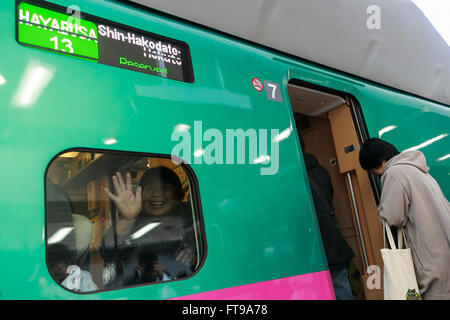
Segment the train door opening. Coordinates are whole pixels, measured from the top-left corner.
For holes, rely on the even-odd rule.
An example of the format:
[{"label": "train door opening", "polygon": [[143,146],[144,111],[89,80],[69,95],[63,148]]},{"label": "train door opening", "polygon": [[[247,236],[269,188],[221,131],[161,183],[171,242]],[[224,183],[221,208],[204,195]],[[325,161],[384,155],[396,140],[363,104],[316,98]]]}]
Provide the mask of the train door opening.
[{"label": "train door opening", "polygon": [[377,213],[377,207],[373,185],[367,173],[360,167],[358,158],[361,138],[359,130],[360,124],[356,123],[353,105],[345,95],[328,93],[300,85],[292,80],[288,85],[289,96],[298,132],[302,137],[305,143],[305,151],[315,156],[320,164],[329,172],[334,192],[333,203],[335,214],[342,234],[356,256],[351,260],[357,271],[351,274],[361,276],[352,280],[355,295],[355,299],[381,300],[383,296],[382,289],[382,261],[380,251],[383,245],[383,239],[382,228]]}]

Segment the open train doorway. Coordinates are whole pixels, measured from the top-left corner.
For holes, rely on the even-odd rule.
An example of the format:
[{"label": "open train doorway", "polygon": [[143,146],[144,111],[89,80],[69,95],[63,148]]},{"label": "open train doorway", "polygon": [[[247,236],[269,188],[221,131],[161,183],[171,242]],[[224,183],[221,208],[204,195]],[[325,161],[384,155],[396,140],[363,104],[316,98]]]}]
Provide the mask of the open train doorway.
[{"label": "open train doorway", "polygon": [[[382,261],[380,250],[383,246],[383,239],[382,228],[377,213],[377,189],[372,178],[360,167],[358,158],[360,145],[363,138],[362,124],[358,122],[355,106],[347,95],[340,93],[309,86],[299,81],[291,80],[288,84],[288,90],[298,134],[302,136],[305,143],[305,151],[317,158],[319,164],[327,170],[330,176],[333,189],[333,205],[340,231],[355,254],[349,269],[354,299],[383,300],[382,283]],[[378,279],[373,277],[376,271]]]}]

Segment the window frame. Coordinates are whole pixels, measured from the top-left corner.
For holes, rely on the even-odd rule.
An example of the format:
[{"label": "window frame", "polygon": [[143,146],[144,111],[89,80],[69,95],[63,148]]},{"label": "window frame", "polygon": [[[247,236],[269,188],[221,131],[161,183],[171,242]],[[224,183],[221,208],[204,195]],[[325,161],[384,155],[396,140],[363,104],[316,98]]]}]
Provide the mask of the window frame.
[{"label": "window frame", "polygon": [[[206,230],[203,217],[203,213],[200,196],[199,182],[195,173],[191,166],[182,159],[174,155],[144,152],[94,148],[72,147],[59,152],[51,158],[46,167],[44,174],[44,234],[45,262],[47,271],[56,284],[66,291],[80,295],[96,294],[105,292],[118,291],[124,289],[129,289],[188,280],[196,276],[204,266],[208,250],[206,239]],[[196,265],[196,269],[190,275],[176,279],[123,286],[118,288],[105,288],[87,292],[76,291],[67,288],[55,278],[49,267],[48,250],[48,242],[49,238],[48,229],[48,202],[47,177],[52,164],[61,155],[69,152],[99,153],[113,155],[126,155],[131,157],[136,156],[143,158],[151,158],[168,159],[179,165],[184,171],[187,177],[189,185],[189,195],[194,227],[196,237],[196,245],[201,245],[197,247],[200,259]],[[109,199],[111,207],[111,228],[114,228],[116,217],[116,208],[113,201]],[[112,182],[112,172],[107,178]],[[198,229],[194,226],[197,221]]]}]

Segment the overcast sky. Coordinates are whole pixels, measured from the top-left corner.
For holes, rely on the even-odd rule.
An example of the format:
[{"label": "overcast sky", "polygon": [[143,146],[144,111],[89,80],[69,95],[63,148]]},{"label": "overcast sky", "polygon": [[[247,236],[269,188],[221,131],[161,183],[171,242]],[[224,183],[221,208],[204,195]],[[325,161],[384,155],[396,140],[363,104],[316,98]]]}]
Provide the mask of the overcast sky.
[{"label": "overcast sky", "polygon": [[450,0],[411,0],[417,5],[439,33],[446,42],[450,47]]}]

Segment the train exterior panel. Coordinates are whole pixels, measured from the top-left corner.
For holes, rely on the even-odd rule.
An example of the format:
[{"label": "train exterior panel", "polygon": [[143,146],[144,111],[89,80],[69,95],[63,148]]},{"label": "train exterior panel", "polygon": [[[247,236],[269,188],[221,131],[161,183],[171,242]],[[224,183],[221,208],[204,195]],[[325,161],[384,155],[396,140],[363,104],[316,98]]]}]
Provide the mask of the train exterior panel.
[{"label": "train exterior panel", "polygon": [[[349,94],[359,102],[367,136],[387,138],[401,150],[415,147],[424,152],[433,175],[440,184],[446,196],[450,196],[448,123],[450,114],[448,107],[313,65],[295,58],[143,9],[119,3],[89,0],[76,3],[81,12],[183,42],[188,46],[192,63],[193,82],[186,82],[138,72],[22,45],[16,40],[16,1],[0,2],[1,33],[0,92],[0,145],[3,182],[0,187],[0,209],[2,216],[0,227],[0,299],[169,299],[187,297],[296,299],[301,298],[332,299],[334,296],[301,151],[288,92],[288,82],[294,79]],[[99,151],[112,150],[169,156],[180,141],[173,138],[174,129],[181,124],[189,126],[192,134],[189,165],[197,180],[206,250],[199,271],[186,279],[86,294],[70,292],[59,285],[49,273],[46,260],[45,213],[45,172],[53,158],[65,150],[76,148]],[[249,156],[249,145],[246,146],[244,163],[227,163],[225,147],[221,163],[207,163],[195,155],[196,147],[205,148],[212,142],[203,135],[210,128],[223,133],[225,146],[227,129],[255,130],[258,134],[267,130],[258,142],[266,145],[272,162],[255,163]],[[52,0],[54,4],[69,8],[74,1]],[[252,84],[254,77],[261,80],[265,90],[259,91]],[[270,95],[278,88],[277,99]]]}]

